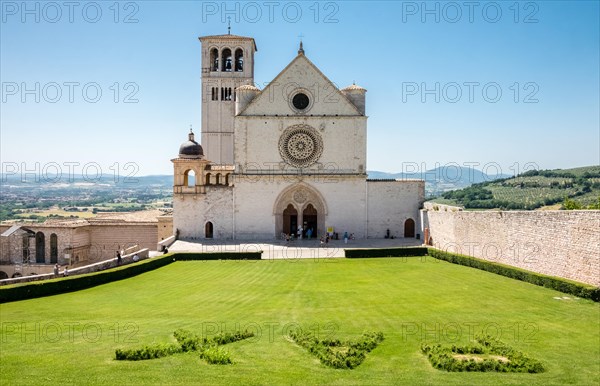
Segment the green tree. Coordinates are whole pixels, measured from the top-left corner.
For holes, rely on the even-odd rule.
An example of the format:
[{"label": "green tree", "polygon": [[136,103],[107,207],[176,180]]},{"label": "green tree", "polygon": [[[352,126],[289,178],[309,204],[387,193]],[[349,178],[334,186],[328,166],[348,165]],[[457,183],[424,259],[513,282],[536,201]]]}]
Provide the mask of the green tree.
[{"label": "green tree", "polygon": [[600,210],[600,195],[595,203],[591,204],[587,207],[587,209]]},{"label": "green tree", "polygon": [[582,208],[581,204],[567,197],[566,197],[562,205],[562,209],[567,210],[575,210],[582,209]]}]

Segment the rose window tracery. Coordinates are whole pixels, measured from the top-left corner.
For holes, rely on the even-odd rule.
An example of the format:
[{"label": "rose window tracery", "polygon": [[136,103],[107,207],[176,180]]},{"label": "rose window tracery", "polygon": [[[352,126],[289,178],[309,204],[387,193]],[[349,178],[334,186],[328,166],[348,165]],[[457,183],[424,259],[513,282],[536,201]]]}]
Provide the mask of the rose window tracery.
[{"label": "rose window tracery", "polygon": [[281,156],[285,162],[295,167],[307,167],[315,163],[321,156],[323,148],[323,143],[320,135],[315,129],[307,125],[295,125],[284,131],[279,141],[279,151]]}]

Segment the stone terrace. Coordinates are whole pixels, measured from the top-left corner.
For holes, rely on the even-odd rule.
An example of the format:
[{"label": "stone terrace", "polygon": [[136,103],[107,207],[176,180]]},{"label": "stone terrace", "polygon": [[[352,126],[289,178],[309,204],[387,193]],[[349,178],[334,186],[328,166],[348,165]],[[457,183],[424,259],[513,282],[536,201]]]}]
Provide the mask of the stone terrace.
[{"label": "stone terrace", "polygon": [[399,247],[418,246],[422,245],[422,241],[410,238],[399,238],[397,239],[366,239],[349,240],[346,245],[343,240],[332,240],[325,246],[321,247],[318,239],[304,240],[294,240],[289,242],[281,241],[238,242],[230,240],[220,240],[197,242],[178,240],[169,247],[169,252],[254,252],[263,251],[262,259],[288,259],[311,258],[335,258],[344,257],[344,249],[365,248],[390,248]]}]

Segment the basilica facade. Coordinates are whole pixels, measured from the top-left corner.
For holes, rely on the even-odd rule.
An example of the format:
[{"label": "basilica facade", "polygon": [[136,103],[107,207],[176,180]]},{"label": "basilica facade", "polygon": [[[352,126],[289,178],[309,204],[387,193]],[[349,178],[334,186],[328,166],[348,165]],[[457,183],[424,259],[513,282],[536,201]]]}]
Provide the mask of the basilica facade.
[{"label": "basilica facade", "polygon": [[296,57],[262,91],[254,86],[254,56],[258,48],[253,38],[227,34],[199,38],[202,48],[202,123],[200,144],[191,131],[174,160],[173,231],[181,239],[271,239],[283,237],[287,234],[320,237],[326,233],[351,234],[358,238],[418,237],[420,226],[419,211],[424,200],[424,180],[369,180],[367,174],[366,156],[367,126],[365,89],[354,84],[339,90],[308,58],[301,44]]}]

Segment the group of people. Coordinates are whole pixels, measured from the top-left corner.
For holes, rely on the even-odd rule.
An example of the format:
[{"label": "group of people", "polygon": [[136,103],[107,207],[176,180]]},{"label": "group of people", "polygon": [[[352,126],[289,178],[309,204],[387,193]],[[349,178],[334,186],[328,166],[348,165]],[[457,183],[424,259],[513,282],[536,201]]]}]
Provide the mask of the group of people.
[{"label": "group of people", "polygon": [[[327,245],[332,238],[334,237],[327,232],[319,239],[321,246]],[[282,232],[281,237],[283,239],[288,243],[294,239],[294,233],[289,233]],[[355,237],[353,233],[344,232],[343,238],[346,245],[350,239],[354,241]],[[297,235],[297,239],[303,239],[303,228],[299,227],[295,233]],[[313,231],[310,227],[306,232],[306,238],[309,239],[313,237]],[[338,239],[338,235],[336,232],[335,239]]]},{"label": "group of people", "polygon": [[[122,249],[121,251],[117,250],[116,253],[117,265],[121,265],[122,263],[122,257],[124,252]],[[139,261],[140,259],[139,255],[137,253],[133,256],[132,260],[135,262]],[[162,252],[167,253],[168,251],[165,247]]]},{"label": "group of people", "polygon": [[[297,239],[302,239],[305,237],[310,240],[313,236],[313,228],[309,228],[304,234],[304,230],[302,226],[300,226],[295,233]],[[288,242],[294,239],[294,233],[289,233],[282,232],[282,239],[285,239],[287,243]]]},{"label": "group of people", "polygon": [[[59,272],[60,268],[58,263],[56,263],[53,270],[54,276],[57,277],[59,276]],[[64,270],[63,271],[63,276],[69,276],[68,266],[65,266]]]},{"label": "group of people", "polygon": [[[118,251],[117,249],[116,254],[117,265],[121,265],[122,263],[122,257],[123,251]],[[53,269],[53,273],[55,277],[59,276],[60,272],[60,267],[58,263],[56,263]],[[63,276],[69,276],[69,272],[68,267],[66,265],[63,271]],[[136,262],[140,260],[139,254],[135,254],[132,259],[135,263]],[[164,253],[168,253],[168,249],[164,248]]]},{"label": "group of people", "polygon": [[[304,236],[304,230],[302,226],[299,226],[296,233],[298,239],[302,239]],[[310,228],[306,231],[306,238],[311,239],[313,235],[313,230],[314,229]]]}]

